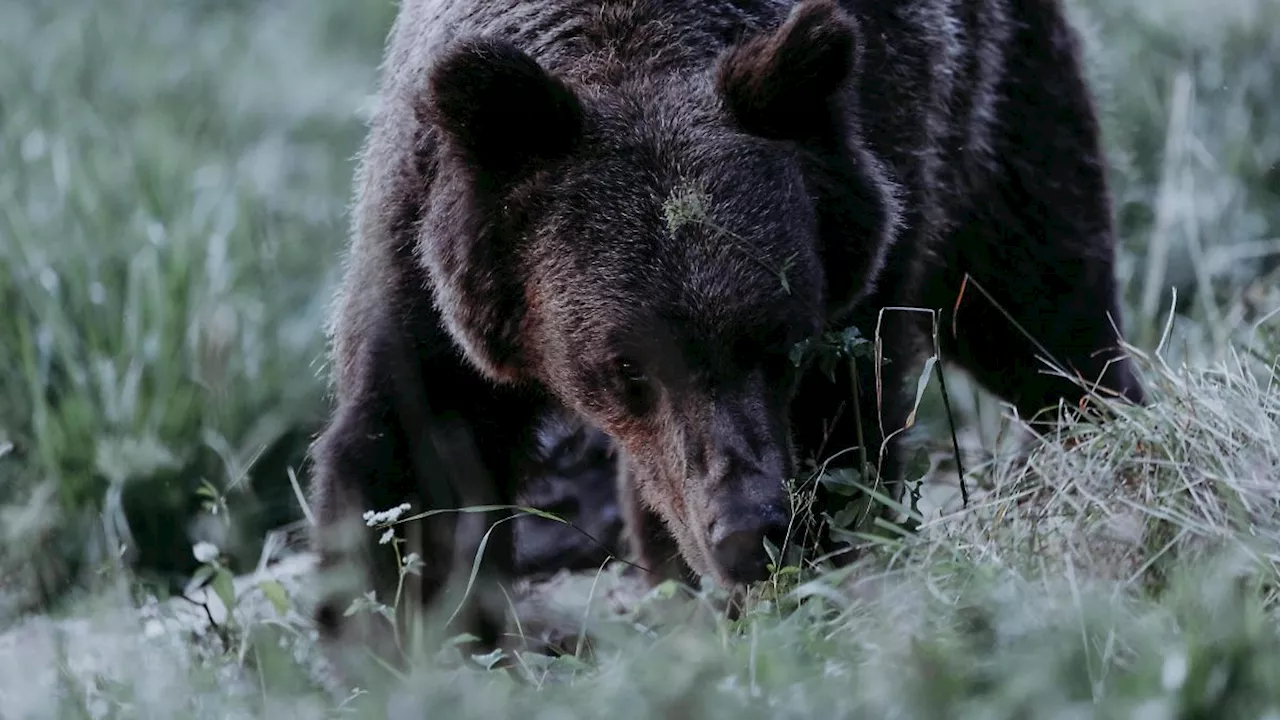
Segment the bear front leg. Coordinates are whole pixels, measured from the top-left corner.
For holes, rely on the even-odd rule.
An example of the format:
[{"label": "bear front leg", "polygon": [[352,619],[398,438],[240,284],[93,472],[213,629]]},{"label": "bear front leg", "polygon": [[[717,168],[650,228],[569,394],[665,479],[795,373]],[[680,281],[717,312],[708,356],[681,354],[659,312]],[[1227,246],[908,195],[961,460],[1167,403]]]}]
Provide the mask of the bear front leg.
[{"label": "bear front leg", "polygon": [[[510,577],[512,569],[512,528],[506,510],[481,513],[444,513],[397,526],[396,534],[411,540],[400,555],[416,552],[423,558],[419,577],[407,575],[402,586],[393,548],[379,543],[378,533],[364,524],[363,513],[385,511],[408,502],[411,514],[483,504],[511,505],[523,453],[530,448],[536,401],[494,386],[462,363],[445,338],[415,332],[413,344],[390,322],[363,337],[343,373],[335,416],[315,446],[314,504],[317,520],[315,543],[326,588],[314,616],[328,645],[351,640],[370,642],[378,656],[396,663],[400,655],[394,643],[395,631],[384,617],[362,613],[346,618],[345,611],[354,599],[371,588],[380,602],[391,605],[400,589],[396,629],[403,631],[407,615],[422,605],[435,606],[448,582],[467,579],[480,538],[492,527],[478,578],[458,615],[460,626],[449,630],[469,632],[479,637],[479,652],[497,646],[503,628],[506,605],[498,584]],[[457,542],[465,528],[465,542]]]},{"label": "bear front leg", "polygon": [[[1007,74],[999,90],[1003,108],[991,130],[992,146],[987,159],[994,169],[967,201],[943,255],[951,259],[927,282],[929,306],[941,309],[943,351],[991,390],[1016,406],[1024,420],[1063,401],[1073,406],[1086,397],[1088,387],[1141,404],[1145,398],[1132,362],[1119,347],[1121,322],[1115,268],[1115,235],[1098,124],[1080,63],[1078,44],[1057,0],[1038,0],[1010,5],[1015,21]],[[1052,373],[1039,356],[1046,356],[1077,379],[1077,383]]]},{"label": "bear front leg", "polygon": [[[409,503],[415,511],[422,508],[401,437],[387,421],[386,399],[378,400],[372,393],[340,404],[333,420],[312,449],[316,465],[312,482],[312,503],[316,520],[311,542],[318,558],[320,594],[313,614],[322,642],[331,653],[350,650],[353,646],[366,645],[375,655],[400,665],[403,658],[396,640],[397,631],[383,617],[369,611],[346,615],[353,602],[370,590],[375,600],[386,605],[396,605],[394,595],[400,579],[392,547],[379,545],[374,529],[367,526],[363,514],[368,511],[382,512]],[[432,596],[445,579],[442,571],[449,558],[441,550],[450,546],[451,537],[435,524],[434,539],[414,549],[423,557],[422,594]],[[332,657],[348,670],[347,655]],[[397,609],[397,622],[403,621],[402,603]],[[403,534],[403,525],[396,532]]]}]

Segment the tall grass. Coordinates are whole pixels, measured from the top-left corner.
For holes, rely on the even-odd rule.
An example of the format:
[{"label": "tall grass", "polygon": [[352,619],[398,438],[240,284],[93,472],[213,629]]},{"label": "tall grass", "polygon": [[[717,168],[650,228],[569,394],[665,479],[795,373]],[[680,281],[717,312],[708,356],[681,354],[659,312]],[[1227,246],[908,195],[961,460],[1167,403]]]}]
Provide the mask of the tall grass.
[{"label": "tall grass", "polygon": [[107,4],[5,2],[0,10],[0,189],[0,297],[6,310],[0,321],[0,432],[6,449],[0,468],[5,537],[0,544],[5,576],[29,576],[5,586],[55,594],[83,563],[88,569],[123,555],[151,570],[190,572],[190,541],[212,538],[254,560],[258,537],[221,537],[225,524],[209,522],[187,529],[205,501],[227,495],[247,522],[257,513],[278,524],[297,511],[283,478],[286,463],[296,463],[323,408],[323,318],[334,257],[345,239],[351,156],[361,139],[358,112],[371,86],[387,11],[359,10],[343,3],[177,4],[124,0]]},{"label": "tall grass", "polygon": [[138,612],[110,596],[79,608],[73,623],[35,619],[0,640],[0,699],[20,717],[250,717],[523,716],[652,718],[663,717],[917,717],[922,718],[1271,717],[1280,710],[1280,641],[1276,597],[1280,550],[1280,502],[1277,498],[1280,397],[1273,368],[1244,363],[1199,369],[1167,367],[1154,358],[1145,368],[1155,387],[1152,408],[1130,410],[1109,426],[1076,424],[1032,447],[1031,462],[997,464],[979,471],[993,480],[969,508],[924,523],[919,534],[885,544],[846,573],[782,572],[755,590],[746,614],[732,623],[710,609],[716,589],[671,596],[664,587],[643,595],[612,570],[586,575],[520,603],[522,619],[558,613],[568,632],[586,632],[592,652],[583,659],[516,652],[509,671],[464,668],[455,657],[415,655],[403,682],[345,685],[327,678],[303,614],[309,601],[303,573],[250,579],[194,597],[212,609],[145,603]]}]

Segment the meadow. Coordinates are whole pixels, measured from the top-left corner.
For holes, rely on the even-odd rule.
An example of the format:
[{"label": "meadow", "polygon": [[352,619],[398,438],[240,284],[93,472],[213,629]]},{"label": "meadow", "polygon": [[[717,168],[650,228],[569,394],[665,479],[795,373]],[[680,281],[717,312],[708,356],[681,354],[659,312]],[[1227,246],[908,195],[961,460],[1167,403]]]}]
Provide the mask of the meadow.
[{"label": "meadow", "polygon": [[[754,591],[750,610],[733,623],[705,609],[717,591],[632,593],[611,569],[564,580],[560,615],[593,631],[590,657],[519,655],[512,672],[421,661],[401,686],[333,689],[318,670],[301,575],[254,575],[269,561],[293,562],[305,522],[306,447],[327,412],[324,323],[347,234],[351,176],[394,4],[337,0],[58,0],[0,0],[0,303],[0,485],[0,718],[535,716],[539,717],[1280,718],[1280,128],[1280,3],[1276,0],[1071,0],[1103,116],[1119,228],[1126,328],[1155,402],[1102,427],[1080,422],[1038,442],[1019,435],[1018,420],[955,373],[946,376],[955,418],[944,413],[936,382],[927,384],[914,434],[922,449],[920,533],[886,539],[848,574],[815,574],[786,567]],[[970,504],[958,505],[948,430],[959,428]],[[174,598],[194,575],[213,607]]]}]

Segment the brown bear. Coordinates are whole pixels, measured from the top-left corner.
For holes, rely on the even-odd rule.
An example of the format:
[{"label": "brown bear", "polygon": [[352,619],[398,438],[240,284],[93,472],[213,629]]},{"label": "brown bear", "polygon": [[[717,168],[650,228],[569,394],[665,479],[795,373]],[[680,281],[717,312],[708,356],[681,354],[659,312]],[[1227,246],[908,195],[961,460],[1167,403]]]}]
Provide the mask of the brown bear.
[{"label": "brown bear", "polygon": [[[384,599],[397,587],[389,555],[361,526],[360,513],[410,503],[415,511],[512,502],[536,463],[538,429],[549,413],[569,413],[609,435],[619,454],[627,532],[639,564],[740,586],[766,574],[765,540],[780,541],[793,520],[787,486],[801,459],[862,447],[892,491],[902,465],[890,433],[905,422],[909,379],[931,323],[926,315],[880,310],[911,306],[939,311],[943,355],[1025,413],[1079,402],[1090,385],[1141,404],[1144,393],[1119,344],[1112,219],[1097,124],[1073,32],[1056,0],[404,0],[389,41],[378,108],[360,164],[353,241],[333,332],[337,408],[315,448],[314,496],[322,567],[374,553],[373,583]],[[495,587],[512,572],[512,527],[500,510],[424,520],[421,602],[430,602],[455,570],[466,578],[482,532],[488,531],[484,561],[463,619],[485,647],[497,642],[506,601]],[[830,377],[811,363],[796,365],[791,349],[829,330],[852,326],[881,343],[883,359]],[[318,607],[324,637],[337,637],[353,590],[334,590]],[[1078,382],[1046,372],[1045,358],[1066,369]]]}]

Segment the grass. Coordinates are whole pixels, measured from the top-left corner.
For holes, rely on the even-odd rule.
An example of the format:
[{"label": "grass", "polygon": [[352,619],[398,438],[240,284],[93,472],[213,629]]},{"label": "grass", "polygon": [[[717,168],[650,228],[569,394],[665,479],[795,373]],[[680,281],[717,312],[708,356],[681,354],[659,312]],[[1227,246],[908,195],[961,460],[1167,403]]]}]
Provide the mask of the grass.
[{"label": "grass", "polygon": [[[265,532],[302,518],[288,479],[325,410],[322,321],[345,235],[353,156],[393,5],[310,0],[162,3],[155,0],[0,2],[0,364],[0,486],[0,684],[2,717],[406,716],[420,706],[445,716],[792,717],[1280,717],[1280,644],[1275,603],[1280,552],[1280,388],[1280,318],[1280,127],[1279,2],[1223,0],[1209,14],[1190,0],[1079,0],[1071,8],[1085,34],[1104,115],[1121,228],[1127,322],[1157,402],[1103,428],[1080,424],[1042,442],[1012,442],[1017,423],[958,376],[947,381],[962,424],[973,503],[961,511],[951,502],[923,516],[920,536],[884,543],[848,576],[785,571],[757,590],[749,612],[733,624],[704,609],[714,593],[636,598],[609,572],[577,578],[558,591],[570,629],[591,628],[593,658],[520,656],[516,674],[418,663],[404,688],[331,691],[318,680],[306,589],[296,578],[251,574],[260,557],[280,550]],[[929,389],[920,435],[948,444],[938,396]],[[193,575],[209,584],[200,604],[159,601]],[[947,451],[932,452],[934,475],[947,475]]]},{"label": "grass", "polygon": [[[56,593],[86,570],[111,561],[123,542],[145,567],[164,573],[190,573],[190,542],[209,538],[251,563],[257,555],[253,518],[271,504],[288,508],[288,485],[278,482],[287,463],[299,461],[308,436],[323,413],[322,325],[334,256],[344,240],[351,157],[361,137],[357,112],[371,86],[384,19],[334,3],[322,14],[305,4],[171,4],[125,0],[108,8],[87,1],[55,6],[7,1],[0,10],[0,92],[4,97],[0,222],[0,293],[7,311],[0,321],[0,360],[9,370],[0,381],[0,433],[10,450],[0,463],[0,502],[6,505],[5,576],[20,572],[33,552],[52,558],[7,604],[20,608]],[[240,511],[251,537],[224,537],[225,524],[205,522],[187,531],[207,500],[224,497]]]}]

